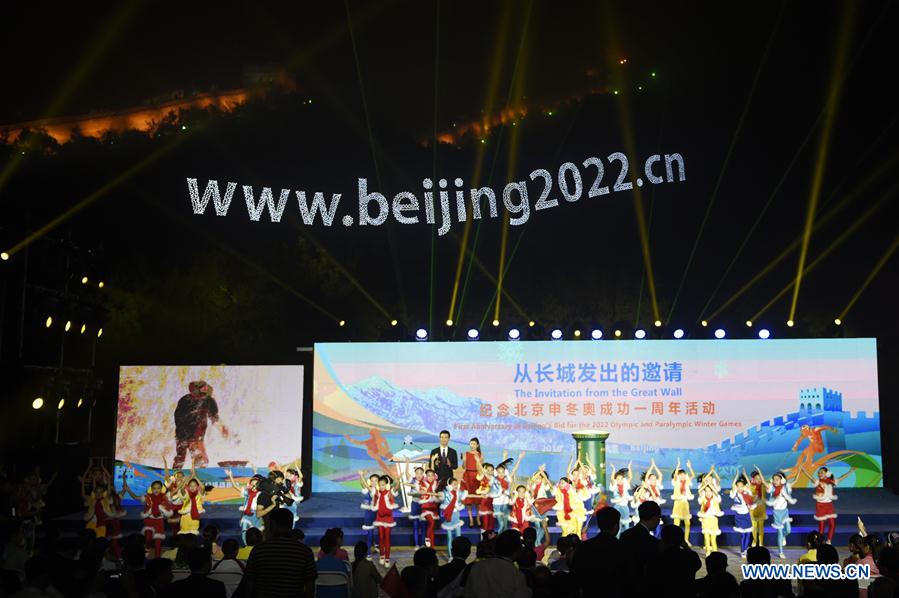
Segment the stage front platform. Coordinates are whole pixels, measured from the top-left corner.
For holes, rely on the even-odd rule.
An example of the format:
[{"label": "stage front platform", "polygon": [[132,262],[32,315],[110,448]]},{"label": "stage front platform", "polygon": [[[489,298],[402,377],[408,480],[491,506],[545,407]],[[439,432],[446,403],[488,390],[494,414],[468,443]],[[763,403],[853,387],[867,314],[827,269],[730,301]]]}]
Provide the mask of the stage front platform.
[{"label": "stage front platform", "polygon": [[[882,534],[899,530],[899,496],[885,489],[839,489],[836,507],[839,514],[834,542],[838,546],[845,546],[849,536],[858,531],[857,517],[861,518],[868,532]],[[346,546],[351,546],[366,536],[361,527],[362,522],[361,497],[359,493],[329,493],[315,495],[300,504],[300,527],[305,533],[309,544],[315,546],[326,529],[337,527],[344,529]],[[793,492],[799,503],[791,507],[792,531],[788,540],[789,546],[804,546],[806,533],[817,529],[811,490],[797,490]],[[239,514],[237,505],[207,505],[203,520],[204,524],[216,524],[223,538],[239,536]],[[721,506],[725,513],[720,519],[722,534],[719,538],[719,546],[739,546],[739,535],[733,532],[733,514],[729,509],[731,500],[725,495]],[[412,545],[412,526],[406,513],[396,513],[397,525],[393,532],[393,543],[397,546]],[[127,518],[123,522],[123,533],[139,533],[142,526],[139,506],[129,506]],[[83,515],[79,513],[57,519],[64,532],[74,532],[83,525]],[[702,538],[694,504],[690,543],[702,546]],[[481,530],[467,526],[467,515],[463,512],[463,533],[475,543]],[[776,546],[776,531],[770,527],[771,519],[769,515],[765,541],[767,546]],[[550,516],[550,528],[554,545],[560,532],[554,517]],[[665,521],[669,522],[671,503],[667,502],[661,505]],[[443,547],[443,533],[437,524],[437,543]],[[589,534],[593,535],[595,529],[591,524]]]}]

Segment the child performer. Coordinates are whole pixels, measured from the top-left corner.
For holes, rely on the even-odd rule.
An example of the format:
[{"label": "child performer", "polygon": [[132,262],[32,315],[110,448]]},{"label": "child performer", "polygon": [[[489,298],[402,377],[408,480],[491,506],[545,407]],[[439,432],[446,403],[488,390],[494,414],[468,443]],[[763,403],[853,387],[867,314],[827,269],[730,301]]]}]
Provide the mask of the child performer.
[{"label": "child performer", "polygon": [[244,546],[246,546],[246,532],[251,528],[256,528],[264,532],[264,520],[257,515],[257,503],[260,492],[259,487],[262,477],[254,474],[254,476],[250,478],[245,486],[239,485],[234,479],[232,470],[226,468],[224,472],[228,477],[232,486],[241,493],[241,497],[245,500],[239,510],[241,514],[240,520],[241,538]]},{"label": "child performer", "polygon": [[496,466],[493,482],[493,508],[497,524],[496,532],[500,533],[508,527],[510,506],[512,499],[513,487],[514,480],[525,453],[521,452],[511,472],[508,472],[506,468],[511,459],[506,459],[506,450],[503,453],[503,461]]},{"label": "child performer", "polygon": [[117,491],[111,475],[109,476],[110,482],[110,490],[106,524],[106,537],[109,539],[112,552],[116,559],[120,558],[121,554],[120,541],[122,537],[121,520],[128,514],[120,502],[126,493],[127,483],[125,477],[125,472],[122,476],[123,483],[123,487],[121,491]]},{"label": "child performer", "polygon": [[437,493],[438,480],[436,472],[432,469],[428,469],[425,473],[425,477],[419,482],[419,491],[421,503],[421,516],[422,522],[425,526],[425,546],[430,547],[435,547],[435,537],[434,535],[436,522],[439,517],[439,504],[442,499],[442,494]]},{"label": "child performer", "polygon": [[511,511],[509,517],[513,529],[517,530],[523,534],[524,530],[530,527],[530,522],[535,520],[533,513],[533,502],[530,497],[527,487],[519,484],[516,488],[516,494],[511,504]]},{"label": "child performer", "polygon": [[205,489],[196,476],[195,469],[192,468],[190,477],[182,496],[182,505],[178,513],[180,516],[178,534],[189,534],[199,536],[200,522],[201,515],[205,512],[203,506],[205,495]]},{"label": "child performer", "polygon": [[781,559],[785,559],[784,550],[786,540],[791,532],[791,519],[788,508],[797,502],[791,495],[791,485],[787,482],[786,475],[779,470],[772,477],[770,482],[767,486],[768,496],[768,505],[773,508],[773,522],[772,527],[777,530],[779,555]]},{"label": "child performer", "polygon": [[696,475],[689,460],[686,463],[689,473],[680,467],[680,459],[678,459],[672,478],[672,498],[673,504],[671,516],[674,524],[678,526],[683,522],[684,530],[684,537],[688,546],[690,546],[689,537],[691,522],[690,502],[694,497],[691,491],[691,484]]},{"label": "child performer", "polygon": [[620,514],[620,524],[619,534],[628,528],[632,522],[632,515],[630,509],[630,504],[632,499],[629,489],[633,478],[632,469],[632,464],[629,463],[627,469],[614,470],[613,466],[610,462],[609,466],[610,470],[615,471],[613,478],[613,483],[610,489],[612,497],[611,504]]},{"label": "child performer", "polygon": [[813,497],[816,502],[814,519],[818,521],[819,533],[823,535],[826,522],[828,530],[826,535],[827,543],[831,543],[835,530],[835,523],[837,516],[833,503],[838,498],[835,494],[835,488],[838,482],[846,478],[854,470],[851,470],[839,478],[835,478],[828,468],[823,466],[817,470],[818,478]]},{"label": "child performer", "polygon": [[466,491],[459,488],[459,481],[455,479],[450,479],[443,493],[443,497],[440,509],[443,516],[444,520],[441,526],[446,532],[447,540],[447,547],[451,552],[453,539],[461,536],[461,527],[463,523],[460,516],[464,501],[468,494]]},{"label": "child performer", "polygon": [[[480,470],[480,465],[483,459],[478,437],[472,437],[469,442],[469,449],[464,456],[464,470],[460,488],[466,491],[467,497],[464,502],[467,508],[470,527],[474,527],[474,521],[473,512],[476,513],[480,500],[476,495],[479,484],[478,478]],[[478,524],[480,525],[480,518],[478,515]]]},{"label": "child performer", "polygon": [[410,509],[409,518],[412,524],[413,532],[413,547],[418,548],[425,545],[422,522],[422,506],[421,502],[423,499],[420,495],[422,482],[424,482],[424,469],[421,467],[415,467],[412,476],[405,485],[407,489],[406,495],[410,500]]},{"label": "child performer", "polygon": [[[186,482],[183,470],[177,469],[170,471],[168,468],[166,457],[163,455],[165,493],[169,501],[167,509],[175,516],[179,513],[183,505],[183,492],[186,485]],[[179,534],[179,517],[173,517],[171,520],[174,535]]]},{"label": "child performer", "polygon": [[285,479],[285,483],[288,493],[294,502],[290,505],[284,505],[284,507],[291,511],[293,515],[295,524],[299,521],[298,510],[299,503],[304,500],[302,495],[303,481],[303,477],[299,463],[299,459],[285,470],[286,475]]},{"label": "child performer", "polygon": [[[89,467],[81,477],[81,494],[86,510],[85,517],[86,529],[92,530],[97,538],[106,537],[106,526],[108,514],[110,510],[107,483],[101,471],[92,471]],[[88,488],[88,483],[92,480],[91,488]]]},{"label": "child performer", "polygon": [[766,489],[765,479],[761,471],[758,466],[754,466],[754,470],[750,477],[750,489],[752,493],[754,504],[750,512],[752,527],[752,546],[763,546],[764,528],[765,522],[767,518]]},{"label": "child performer", "polygon": [[741,555],[744,559],[750,543],[752,528],[750,511],[754,505],[752,495],[745,487],[748,482],[744,474],[734,478],[730,492],[730,496],[734,502],[731,508],[735,512],[733,530],[741,535]]},{"label": "child performer", "polygon": [[389,476],[383,475],[378,478],[378,487],[372,503],[372,509],[375,514],[374,526],[378,529],[379,540],[380,562],[382,566],[388,566],[390,557],[392,528],[396,525],[394,518],[393,511],[399,507],[393,499],[397,494],[395,487],[396,483]]},{"label": "child performer", "polygon": [[374,527],[375,513],[373,507],[378,488],[379,474],[371,474],[366,480],[364,472],[360,470],[359,473],[362,497],[362,501],[360,507],[363,511],[363,520],[362,529],[366,534],[369,550],[372,550],[376,545],[374,533],[375,525]]},{"label": "child performer", "polygon": [[579,494],[568,478],[564,477],[557,482],[555,494],[556,502],[555,508],[557,520],[563,536],[574,535],[580,538],[583,526],[586,520],[586,514],[584,506],[584,499],[586,493]]},{"label": "child performer", "polygon": [[478,513],[481,529],[495,531],[495,524],[493,506],[494,491],[493,482],[494,468],[491,463],[479,463],[479,468],[480,472],[477,477],[478,485],[476,493],[480,500],[478,506]]},{"label": "child performer", "polygon": [[531,478],[529,482],[529,489],[533,503],[532,515],[537,535],[536,545],[543,545],[544,538],[549,535],[548,524],[549,513],[553,508],[555,504],[553,485],[545,473],[545,465],[541,465]]},{"label": "child performer", "polygon": [[162,542],[165,538],[165,521],[174,514],[169,509],[169,503],[162,481],[157,480],[152,482],[146,494],[142,497],[138,496],[124,483],[124,491],[134,499],[143,502],[144,508],[142,513],[143,523],[142,532],[145,538],[146,549],[154,551],[155,558],[161,558]]},{"label": "child performer", "polygon": [[662,475],[661,471],[655,463],[652,457],[649,469],[644,473],[643,480],[643,485],[645,489],[644,497],[641,502],[651,500],[660,505],[666,502],[661,496],[661,491],[663,487],[661,479]]},{"label": "child performer", "polygon": [[714,483],[711,483],[713,478],[708,478],[702,483],[698,493],[699,510],[697,515],[700,521],[704,542],[704,548],[706,556],[713,552],[718,550],[717,542],[717,538],[720,534],[718,518],[723,515],[720,509],[721,498],[718,490]]}]

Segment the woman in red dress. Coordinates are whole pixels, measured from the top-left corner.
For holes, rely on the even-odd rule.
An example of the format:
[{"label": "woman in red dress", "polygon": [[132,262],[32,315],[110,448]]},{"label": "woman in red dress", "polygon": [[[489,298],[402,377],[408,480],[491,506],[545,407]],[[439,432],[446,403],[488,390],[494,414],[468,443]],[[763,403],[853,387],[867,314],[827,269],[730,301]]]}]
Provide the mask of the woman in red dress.
[{"label": "woman in red dress", "polygon": [[[481,450],[478,437],[470,438],[469,445],[469,449],[464,455],[464,472],[462,476],[461,489],[467,492],[468,496],[463,502],[467,507],[469,522],[469,527],[474,527],[473,511],[477,511],[476,507],[479,503],[480,499],[476,494],[479,484],[478,478],[479,466],[482,460]],[[481,519],[478,517],[479,525]]]}]

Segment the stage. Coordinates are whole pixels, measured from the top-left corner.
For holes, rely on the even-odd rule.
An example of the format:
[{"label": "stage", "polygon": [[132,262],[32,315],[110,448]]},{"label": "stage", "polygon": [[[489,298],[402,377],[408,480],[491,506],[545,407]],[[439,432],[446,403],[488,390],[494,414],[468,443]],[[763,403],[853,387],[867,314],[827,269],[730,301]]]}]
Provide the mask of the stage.
[{"label": "stage", "polygon": [[[885,488],[868,489],[839,489],[836,505],[838,515],[834,545],[845,546],[850,535],[858,532],[857,517],[861,517],[868,532],[884,536],[887,532],[899,530],[899,497]],[[345,534],[344,546],[350,546],[365,538],[362,525],[361,497],[360,493],[323,493],[315,495],[301,503],[299,527],[306,533],[306,543],[314,547],[318,545],[319,539],[328,528],[338,527],[343,529]],[[807,533],[817,529],[811,489],[796,489],[793,493],[798,502],[790,508],[792,520],[792,532],[788,539],[788,546],[803,547]],[[239,537],[239,517],[237,505],[207,505],[202,524],[215,524],[220,529],[220,538]],[[723,516],[719,520],[722,533],[718,540],[719,547],[739,546],[739,534],[732,531],[733,519],[729,497],[725,494],[722,501]],[[412,526],[407,514],[397,512],[392,541],[394,546],[410,546],[412,542]],[[139,533],[142,527],[139,506],[127,507],[128,515],[123,521],[123,533]],[[83,525],[83,512],[56,519],[64,532],[73,533]],[[691,507],[693,514],[690,541],[694,546],[703,546],[695,503]],[[770,527],[772,520],[770,508],[765,537],[766,546],[776,548],[776,531]],[[477,544],[479,529],[467,526],[467,514],[463,512],[463,534]],[[560,532],[554,517],[550,516],[550,529],[554,546]],[[666,498],[666,503],[661,504],[664,522],[670,522],[671,501]],[[437,547],[444,547],[443,533],[437,523]],[[591,524],[587,535],[595,535],[595,527]]]}]

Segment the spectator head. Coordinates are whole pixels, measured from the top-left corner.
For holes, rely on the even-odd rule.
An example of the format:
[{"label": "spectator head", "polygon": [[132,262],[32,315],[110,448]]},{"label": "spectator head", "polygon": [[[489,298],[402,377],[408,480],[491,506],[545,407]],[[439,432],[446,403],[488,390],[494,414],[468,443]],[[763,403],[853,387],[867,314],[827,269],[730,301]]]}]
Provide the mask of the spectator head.
[{"label": "spectator head", "polygon": [[835,564],[839,563],[839,557],[836,548],[829,544],[820,544],[817,550],[817,563],[824,564]]},{"label": "spectator head", "polygon": [[721,574],[725,572],[727,568],[727,557],[723,552],[713,551],[705,558],[706,569],[709,574]]},{"label": "spectator head", "polygon": [[129,541],[124,543],[122,550],[122,558],[125,567],[131,571],[135,571],[143,569],[145,565],[145,547],[140,543]]},{"label": "spectator head", "polygon": [[684,536],[683,529],[678,526],[670,524],[662,526],[661,535],[661,540],[663,547],[678,547],[684,545]]},{"label": "spectator head", "polygon": [[488,537],[485,533],[482,537],[482,539],[477,546],[476,551],[476,559],[482,559],[494,556],[495,552],[495,537]]},{"label": "spectator head", "polygon": [[516,560],[522,549],[522,542],[520,533],[517,530],[511,529],[505,531],[498,535],[496,539],[495,550],[496,555],[513,560]]},{"label": "spectator head", "polygon": [[895,531],[887,533],[886,542],[887,546],[899,547],[899,532]]},{"label": "spectator head", "polygon": [[481,541],[494,541],[498,534],[494,530],[490,529],[491,530],[484,530],[481,535]]},{"label": "spectator head", "polygon": [[542,591],[544,595],[548,595],[548,590],[552,581],[552,573],[549,568],[540,564],[534,569],[533,578],[535,591]]},{"label": "spectator head", "polygon": [[262,540],[263,536],[261,530],[255,527],[250,527],[252,528],[247,529],[245,536],[246,540],[246,545],[251,547],[259,544]]},{"label": "spectator head", "polygon": [[880,551],[876,563],[881,575],[895,579],[899,571],[899,549],[895,546],[885,546]]},{"label": "spectator head", "polygon": [[[300,528],[295,528],[290,532],[289,536],[290,538],[299,542],[303,542],[305,538],[305,534]],[[338,541],[338,547],[341,545]]]},{"label": "spectator head", "polygon": [[366,560],[369,551],[367,543],[364,541],[360,541],[355,544],[354,549],[354,561]]},{"label": "spectator head", "polygon": [[572,535],[568,535],[560,537],[557,543],[557,549],[562,557],[572,548],[574,536]]},{"label": "spectator head", "polygon": [[522,538],[525,544],[530,547],[534,547],[536,543],[537,534],[536,529],[532,527],[527,527],[522,533]]},{"label": "spectator head", "polygon": [[816,549],[823,544],[824,540],[824,536],[820,533],[816,531],[812,531],[807,535],[806,540],[806,545],[807,549],[811,550]]},{"label": "spectator head", "polygon": [[224,558],[229,559],[236,559],[239,549],[239,544],[236,539],[230,538],[225,540],[222,544],[221,548]]},{"label": "spectator head", "polygon": [[859,555],[862,553],[862,549],[863,539],[861,535],[857,533],[850,535],[847,544],[847,546],[850,552],[855,555]]},{"label": "spectator head", "polygon": [[470,540],[463,536],[458,536],[453,539],[451,547],[452,557],[455,558],[466,559],[470,556],[472,545]]},{"label": "spectator head", "polygon": [[618,510],[612,507],[606,506],[599,510],[595,516],[597,527],[600,531],[609,534],[615,535],[618,533],[620,525],[620,514]]},{"label": "spectator head", "polygon": [[211,524],[204,526],[203,531],[204,545],[210,545],[216,541],[219,535],[219,530],[217,526]]},{"label": "spectator head", "polygon": [[862,543],[866,555],[869,554],[873,555],[879,553],[883,546],[879,535],[875,533],[872,533],[863,538]]},{"label": "spectator head", "polygon": [[755,546],[748,549],[747,554],[747,563],[752,564],[770,564],[771,559],[769,550],[763,546]]},{"label": "spectator head", "polygon": [[282,537],[289,536],[293,528],[293,516],[292,512],[284,508],[277,508],[270,512],[269,517],[269,524],[270,532],[273,537]]},{"label": "spectator head", "polygon": [[335,554],[338,546],[337,543],[337,538],[333,534],[326,533],[320,540],[320,547],[323,554],[327,555],[331,555]]},{"label": "spectator head", "polygon": [[638,510],[639,522],[649,529],[655,529],[661,521],[661,510],[659,504],[653,501],[646,501],[639,505]]},{"label": "spectator head", "polygon": [[439,565],[438,561],[437,554],[434,548],[426,547],[422,547],[415,551],[413,558],[413,562],[414,566],[421,568],[427,573],[428,577],[433,577],[436,573]]},{"label": "spectator head", "polygon": [[194,547],[188,551],[188,565],[192,574],[200,574],[204,575],[208,574],[211,569],[211,551],[206,547]]},{"label": "spectator head", "polygon": [[407,590],[407,595],[413,598],[423,598],[427,595],[427,591],[429,580],[429,576],[427,572],[420,567],[414,565],[405,567],[400,574],[401,579]]},{"label": "spectator head", "polygon": [[525,549],[520,551],[520,553],[516,561],[520,570],[533,571],[536,566],[537,558],[536,552],[532,549]]},{"label": "spectator head", "polygon": [[146,565],[146,571],[149,581],[154,588],[164,588],[169,586],[173,581],[173,562],[169,559],[160,558],[148,561]]},{"label": "spectator head", "polygon": [[188,555],[190,550],[199,546],[199,544],[197,536],[190,534],[179,534],[176,539],[177,550],[175,560],[176,565],[183,566],[188,565]]}]

